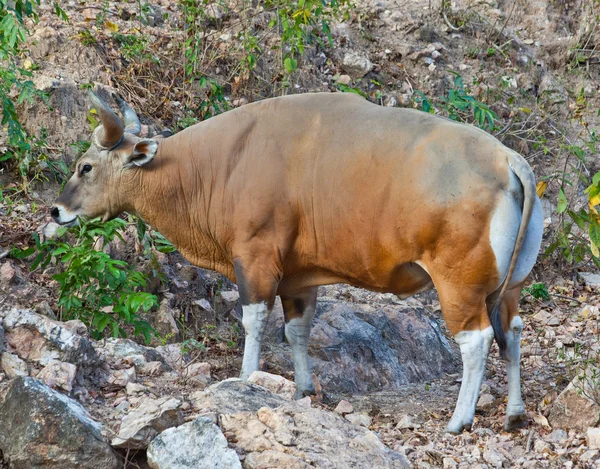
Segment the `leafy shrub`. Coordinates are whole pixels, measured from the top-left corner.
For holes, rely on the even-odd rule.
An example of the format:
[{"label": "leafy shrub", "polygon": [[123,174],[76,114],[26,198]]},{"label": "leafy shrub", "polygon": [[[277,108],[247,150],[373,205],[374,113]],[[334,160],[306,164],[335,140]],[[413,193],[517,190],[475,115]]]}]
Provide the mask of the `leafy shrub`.
[{"label": "leafy shrub", "polygon": [[[52,240],[40,242],[39,237],[34,234],[35,246],[22,251],[12,250],[13,257],[22,258],[36,254],[32,267],[32,271],[38,267],[45,268],[54,258],[59,265],[60,272],[52,276],[60,285],[58,302],[63,320],[81,319],[88,327],[93,338],[99,339],[107,333],[114,337],[126,337],[125,327],[132,327],[134,335],[142,335],[147,342],[155,334],[150,324],[140,316],[140,311],[147,312],[158,304],[156,296],[143,291],[148,279],[143,273],[134,270],[125,262],[112,258],[101,249],[117,237],[123,239],[118,232],[126,226],[126,222],[118,218],[106,223],[100,223],[95,220],[67,230],[75,236],[75,242]],[[65,234],[67,228],[61,228],[58,233],[59,237]]]}]

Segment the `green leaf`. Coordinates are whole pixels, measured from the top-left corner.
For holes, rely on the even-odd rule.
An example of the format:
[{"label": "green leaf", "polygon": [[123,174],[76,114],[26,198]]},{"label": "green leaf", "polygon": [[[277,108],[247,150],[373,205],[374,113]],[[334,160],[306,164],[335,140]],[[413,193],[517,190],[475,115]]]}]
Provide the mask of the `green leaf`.
[{"label": "green leaf", "polygon": [[561,214],[562,213],[566,210],[568,203],[567,205],[567,200],[563,190],[562,187],[559,192],[558,198],[557,213]]},{"label": "green leaf", "polygon": [[297,60],[293,58],[289,57],[288,57],[284,59],[284,66],[287,72],[291,73],[297,69]]}]

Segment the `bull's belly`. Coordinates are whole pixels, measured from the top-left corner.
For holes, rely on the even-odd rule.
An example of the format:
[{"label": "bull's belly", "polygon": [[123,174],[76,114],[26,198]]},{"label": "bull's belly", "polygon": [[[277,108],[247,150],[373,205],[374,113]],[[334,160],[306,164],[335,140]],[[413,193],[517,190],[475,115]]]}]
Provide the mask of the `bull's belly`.
[{"label": "bull's belly", "polygon": [[317,268],[300,272],[294,272],[284,276],[279,285],[278,294],[283,295],[296,293],[307,288],[338,283],[343,283],[373,291],[385,293],[392,293],[398,295],[401,299],[407,298],[417,293],[433,288],[433,282],[428,273],[419,265],[413,262],[396,265],[391,271],[374,276],[368,273],[349,275],[334,272],[329,270]]}]

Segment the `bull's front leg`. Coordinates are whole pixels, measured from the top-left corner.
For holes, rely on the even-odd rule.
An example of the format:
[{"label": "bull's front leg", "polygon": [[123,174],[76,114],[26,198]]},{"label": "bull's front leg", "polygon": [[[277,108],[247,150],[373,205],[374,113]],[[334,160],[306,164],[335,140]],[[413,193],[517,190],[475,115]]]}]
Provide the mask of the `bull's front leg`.
[{"label": "bull's front leg", "polygon": [[264,268],[264,264],[255,258],[249,262],[235,260],[235,267],[236,279],[239,290],[243,313],[242,323],[245,331],[245,340],[243,360],[240,375],[240,379],[247,380],[252,372],[259,369],[261,344],[268,318],[274,303],[278,282],[276,278],[264,273],[269,270]]}]

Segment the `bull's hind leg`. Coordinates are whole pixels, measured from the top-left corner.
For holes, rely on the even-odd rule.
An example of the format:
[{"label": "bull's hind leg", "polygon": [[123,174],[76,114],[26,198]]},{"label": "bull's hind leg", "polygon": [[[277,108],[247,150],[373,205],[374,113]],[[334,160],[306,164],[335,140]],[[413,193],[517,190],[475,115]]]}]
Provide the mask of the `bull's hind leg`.
[{"label": "bull's hind leg", "polygon": [[459,433],[465,429],[470,429],[473,423],[476,405],[484,375],[487,357],[494,335],[488,317],[484,294],[480,291],[472,291],[464,287],[443,288],[438,286],[443,314],[449,328],[460,348],[463,366],[463,372],[462,381],[454,413],[448,425],[447,430],[452,433]]},{"label": "bull's hind leg", "polygon": [[297,386],[296,398],[301,398],[305,396],[314,394],[315,390],[308,361],[308,344],[312,322],[316,309],[317,288],[311,288],[301,293],[293,295],[282,295],[281,297],[285,319],[285,334],[292,350],[295,374],[295,382]]},{"label": "bull's hind leg", "polygon": [[526,414],[521,394],[520,371],[520,347],[521,335],[523,328],[523,322],[518,313],[518,304],[522,285],[507,291],[505,294],[501,304],[501,311],[506,339],[507,345],[506,354],[506,358],[508,381],[508,399],[507,412],[503,430],[509,431],[523,427],[526,422]]},{"label": "bull's hind leg", "polygon": [[236,260],[234,264],[237,284],[239,289],[243,313],[242,323],[245,330],[245,340],[243,361],[240,375],[241,379],[247,380],[252,372],[259,369],[261,344],[268,318],[274,303],[278,282],[275,276],[267,274],[268,270],[264,267],[270,264],[257,257],[247,262]]}]

